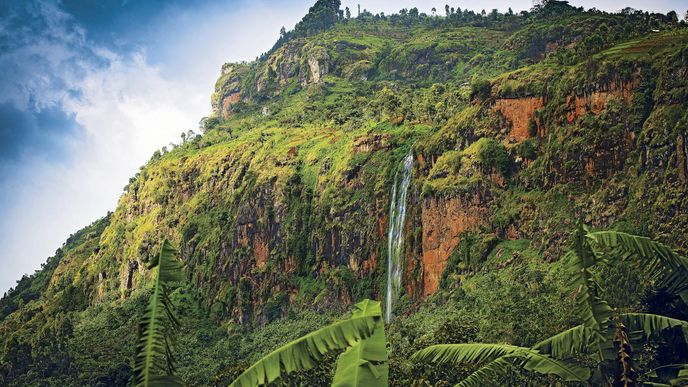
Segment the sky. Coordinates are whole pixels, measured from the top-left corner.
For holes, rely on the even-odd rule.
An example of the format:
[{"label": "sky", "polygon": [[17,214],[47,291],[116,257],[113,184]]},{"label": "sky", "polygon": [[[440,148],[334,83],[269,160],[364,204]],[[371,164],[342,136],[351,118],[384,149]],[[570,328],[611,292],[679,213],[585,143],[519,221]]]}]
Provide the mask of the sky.
[{"label": "sky", "polygon": [[[273,45],[283,25],[290,30],[316,0],[61,0],[0,0],[0,295],[12,287],[23,274],[34,272],[72,233],[114,210],[125,185],[157,148],[179,141],[181,131],[197,130],[199,120],[210,113],[210,97],[222,63],[254,59]],[[460,1],[344,0],[341,7],[348,6],[354,15],[357,4],[368,11],[391,13],[416,6],[428,14],[432,7],[442,11],[445,4],[476,10],[496,8],[504,12],[509,6],[516,12],[532,7],[531,0],[466,0]],[[573,0],[571,5],[615,11],[626,6],[665,13],[674,9],[682,16],[688,7],[684,0],[658,0],[649,4],[645,1]]]}]

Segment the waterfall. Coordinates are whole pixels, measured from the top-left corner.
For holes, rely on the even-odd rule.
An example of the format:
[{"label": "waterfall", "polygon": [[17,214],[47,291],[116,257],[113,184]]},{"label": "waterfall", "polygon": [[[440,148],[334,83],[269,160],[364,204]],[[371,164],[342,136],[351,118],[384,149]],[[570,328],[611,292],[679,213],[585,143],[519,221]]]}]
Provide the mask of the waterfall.
[{"label": "waterfall", "polygon": [[388,265],[387,272],[387,284],[385,316],[386,322],[389,322],[392,316],[392,308],[393,300],[397,297],[401,284],[401,262],[403,251],[403,229],[406,212],[407,193],[411,180],[413,161],[413,155],[411,150],[403,160],[401,167],[396,172],[392,187],[389,216],[387,261]]}]

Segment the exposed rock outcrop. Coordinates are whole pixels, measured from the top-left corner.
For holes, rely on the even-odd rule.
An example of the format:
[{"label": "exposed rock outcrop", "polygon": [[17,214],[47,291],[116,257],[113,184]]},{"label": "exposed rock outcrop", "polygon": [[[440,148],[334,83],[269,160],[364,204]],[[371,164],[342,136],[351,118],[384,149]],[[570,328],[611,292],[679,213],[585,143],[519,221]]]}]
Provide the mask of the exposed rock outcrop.
[{"label": "exposed rock outcrop", "polygon": [[[501,114],[508,122],[510,126],[507,137],[509,140],[519,142],[536,135],[541,135],[544,128],[537,118],[535,113],[545,105],[546,101],[544,97],[526,97],[522,98],[499,98],[494,101],[493,109]],[[537,130],[530,130],[534,127]]]},{"label": "exposed rock outcrop", "polygon": [[433,294],[437,289],[449,256],[460,241],[459,236],[462,232],[475,229],[486,221],[489,211],[485,205],[485,200],[479,192],[462,196],[446,198],[442,197],[429,197],[422,201],[422,295],[426,297]]},{"label": "exposed rock outcrop", "polygon": [[566,96],[566,110],[567,108],[566,118],[568,123],[572,123],[578,118],[583,116],[589,112],[596,115],[600,114],[605,108],[610,99],[614,97],[618,97],[622,99],[627,106],[632,103],[634,89],[637,85],[637,79],[629,81],[615,81],[607,85],[601,86],[597,90],[579,95]]}]

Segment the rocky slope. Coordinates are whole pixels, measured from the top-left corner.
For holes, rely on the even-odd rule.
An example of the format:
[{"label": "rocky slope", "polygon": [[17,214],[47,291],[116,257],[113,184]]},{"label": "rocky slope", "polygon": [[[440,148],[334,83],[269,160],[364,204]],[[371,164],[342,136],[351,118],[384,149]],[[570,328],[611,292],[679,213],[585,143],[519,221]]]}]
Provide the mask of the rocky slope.
[{"label": "rocky slope", "polygon": [[[255,62],[223,65],[212,99],[213,115],[204,121],[204,135],[190,136],[180,146],[155,155],[128,184],[115,211],[74,236],[38,273],[24,279],[0,302],[0,376],[9,384],[53,378],[90,383],[107,374],[107,384],[129,376],[127,348],[106,356],[105,370],[97,370],[74,351],[94,351],[82,338],[100,331],[90,322],[116,310],[124,326],[133,322],[151,273],[146,266],[165,236],[179,246],[196,307],[187,315],[228,331],[261,332],[261,327],[304,310],[341,312],[358,299],[385,297],[390,191],[403,156],[412,151],[414,162],[404,231],[403,290],[395,306],[395,315],[409,315],[427,303],[436,303],[471,291],[469,278],[525,264],[518,257],[530,257],[542,268],[558,260],[572,227],[579,219],[596,228],[614,227],[659,238],[683,252],[688,251],[688,29],[663,15],[640,13],[608,14],[574,8],[554,0],[539,11],[517,15],[457,13],[441,18],[407,12],[384,17],[367,14],[316,28],[298,27],[278,42],[274,49]],[[67,365],[41,358],[47,347],[73,361]],[[532,340],[530,333],[514,333],[509,342]],[[43,342],[29,338],[42,331]]]}]

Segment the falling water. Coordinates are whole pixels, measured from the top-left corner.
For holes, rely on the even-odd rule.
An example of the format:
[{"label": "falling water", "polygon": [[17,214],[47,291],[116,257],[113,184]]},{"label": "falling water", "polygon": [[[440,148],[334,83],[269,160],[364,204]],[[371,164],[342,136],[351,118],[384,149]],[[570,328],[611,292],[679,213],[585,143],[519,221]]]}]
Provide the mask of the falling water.
[{"label": "falling water", "polygon": [[392,308],[393,300],[397,295],[401,285],[401,274],[400,267],[403,250],[403,229],[406,212],[407,193],[411,178],[413,162],[413,156],[410,150],[403,161],[402,168],[397,170],[392,187],[389,216],[387,262],[388,260],[387,279],[387,292],[386,297],[385,320],[389,322],[392,315]]}]

